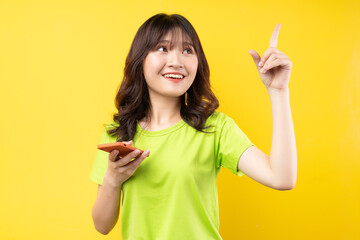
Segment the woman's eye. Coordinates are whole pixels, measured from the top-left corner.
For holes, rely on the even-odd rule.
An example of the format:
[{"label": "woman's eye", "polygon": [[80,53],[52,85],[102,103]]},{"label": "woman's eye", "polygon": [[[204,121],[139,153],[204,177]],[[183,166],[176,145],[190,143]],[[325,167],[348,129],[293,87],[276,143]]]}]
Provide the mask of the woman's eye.
[{"label": "woman's eye", "polygon": [[157,50],[162,49],[162,48],[166,50],[166,47],[162,46],[159,46],[157,49]]},{"label": "woman's eye", "polygon": [[193,52],[191,48],[188,48],[184,50],[187,51],[187,50],[191,52],[188,53],[193,53]]},{"label": "woman's eye", "polygon": [[[160,46],[155,49],[162,52],[164,51],[167,51],[167,48],[164,46]],[[189,51],[186,53],[191,54],[193,53],[193,50],[190,48],[187,48],[183,51]]]}]

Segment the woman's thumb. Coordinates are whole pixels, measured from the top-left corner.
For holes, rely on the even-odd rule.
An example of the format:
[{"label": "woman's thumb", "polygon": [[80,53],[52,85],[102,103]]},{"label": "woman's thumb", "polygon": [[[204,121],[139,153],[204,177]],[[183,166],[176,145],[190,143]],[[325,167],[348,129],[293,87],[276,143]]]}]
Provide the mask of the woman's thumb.
[{"label": "woman's thumb", "polygon": [[258,69],[259,68],[260,68],[258,65],[261,59],[261,58],[258,53],[254,50],[250,49],[252,50],[249,50],[248,52],[252,57]]}]

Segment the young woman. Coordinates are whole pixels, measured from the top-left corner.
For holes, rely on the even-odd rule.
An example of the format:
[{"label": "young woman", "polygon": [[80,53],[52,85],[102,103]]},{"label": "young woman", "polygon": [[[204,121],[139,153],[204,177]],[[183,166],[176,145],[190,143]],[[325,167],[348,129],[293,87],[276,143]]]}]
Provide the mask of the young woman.
[{"label": "young woman", "polygon": [[[180,15],[157,14],[149,19],[141,26],[136,34],[127,57],[122,82],[116,97],[116,106],[119,112],[114,114],[112,123],[106,125],[100,143],[123,141],[145,151],[140,155],[135,151],[122,158],[117,157],[117,149],[109,153],[98,150],[90,178],[98,184],[98,193],[92,212],[95,227],[101,234],[107,234],[116,225],[120,210],[120,197],[122,192],[123,200],[121,204],[121,226],[123,239],[164,239],[168,240],[187,239],[222,239],[219,233],[219,214],[216,178],[222,166],[239,176],[247,175],[258,182],[274,189],[285,190],[293,188],[296,180],[296,150],[289,105],[287,101],[288,85],[292,63],[283,53],[276,49],[276,44],[279,24],[275,30],[271,42],[271,46],[261,59],[265,64],[266,72],[261,72],[262,67],[257,66],[262,79],[269,92],[272,104],[275,109],[274,140],[270,158],[256,147],[229,116],[216,110],[220,104],[210,88],[208,64],[196,31],[187,19]],[[260,61],[260,56],[254,51],[249,52],[257,65]]]}]

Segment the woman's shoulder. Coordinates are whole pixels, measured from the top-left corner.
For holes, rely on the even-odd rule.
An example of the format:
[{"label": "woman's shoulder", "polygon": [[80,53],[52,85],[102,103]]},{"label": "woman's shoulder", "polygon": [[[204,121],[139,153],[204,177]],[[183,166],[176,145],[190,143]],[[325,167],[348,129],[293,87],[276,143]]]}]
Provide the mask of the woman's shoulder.
[{"label": "woman's shoulder", "polygon": [[231,119],[228,115],[222,112],[218,111],[214,111],[208,118],[206,121],[206,126],[217,126],[215,127],[220,128],[230,119]]},{"label": "woman's shoulder", "polygon": [[221,123],[225,121],[229,118],[231,118],[228,115],[222,112],[218,111],[214,111],[208,118],[207,121],[212,123],[213,122]]},{"label": "woman's shoulder", "polygon": [[110,121],[112,122],[102,124],[105,130],[107,130],[115,128],[119,126],[120,125],[116,122],[114,121]]},{"label": "woman's shoulder", "polygon": [[103,128],[103,136],[102,143],[106,143],[115,142],[117,141],[116,135],[113,133],[110,134],[109,131],[119,126],[116,122],[112,121],[111,122],[102,124]]}]

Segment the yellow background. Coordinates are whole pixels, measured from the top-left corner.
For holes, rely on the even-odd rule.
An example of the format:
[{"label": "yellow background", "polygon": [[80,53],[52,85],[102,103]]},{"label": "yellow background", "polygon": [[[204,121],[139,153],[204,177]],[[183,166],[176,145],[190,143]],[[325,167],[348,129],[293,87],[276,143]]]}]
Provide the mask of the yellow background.
[{"label": "yellow background", "polygon": [[356,1],[187,1],[1,1],[0,3],[0,98],[1,109],[0,208],[0,239],[121,239],[120,221],[106,237],[97,232],[92,224],[91,211],[96,195],[97,185],[89,180],[89,175],[103,128],[102,124],[110,121],[115,110],[114,98],[122,77],[125,59],[136,31],[145,20],[159,12],[178,13],[186,17],[197,30],[210,66],[212,87],[220,102],[219,110],[232,117],[258,148],[270,156],[272,132],[271,106],[267,92],[260,79],[248,50],[255,49],[261,56],[269,46],[270,37],[277,23],[282,23],[277,47],[294,62],[289,85],[291,106],[298,153],[298,175],[296,187],[290,191],[279,191],[263,186],[246,176],[238,177],[223,169],[218,178],[220,217],[220,234],[225,239],[360,239],[360,234],[360,179],[360,47],[360,3]]}]

